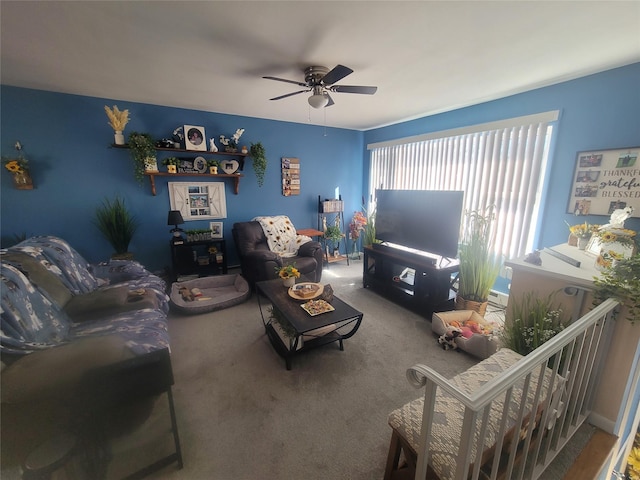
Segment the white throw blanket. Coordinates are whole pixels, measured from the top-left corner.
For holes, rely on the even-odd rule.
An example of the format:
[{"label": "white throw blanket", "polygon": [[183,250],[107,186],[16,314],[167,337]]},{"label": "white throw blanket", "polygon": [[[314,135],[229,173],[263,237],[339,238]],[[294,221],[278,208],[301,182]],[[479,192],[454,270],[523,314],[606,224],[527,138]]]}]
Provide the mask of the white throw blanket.
[{"label": "white throw blanket", "polygon": [[300,246],[312,240],[309,236],[297,235],[295,228],[288,217],[283,215],[278,216],[266,216],[256,217],[252,220],[260,222],[267,239],[268,245],[270,250],[284,257],[291,257],[296,256]]}]

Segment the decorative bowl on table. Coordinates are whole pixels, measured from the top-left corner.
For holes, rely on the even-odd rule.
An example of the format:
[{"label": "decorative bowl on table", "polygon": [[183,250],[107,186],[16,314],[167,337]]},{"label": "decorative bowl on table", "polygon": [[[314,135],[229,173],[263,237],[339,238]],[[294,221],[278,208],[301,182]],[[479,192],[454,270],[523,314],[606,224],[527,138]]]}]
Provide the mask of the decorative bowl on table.
[{"label": "decorative bowl on table", "polygon": [[291,297],[298,300],[310,300],[316,298],[323,293],[323,285],[319,283],[307,282],[303,282],[297,284],[290,288],[288,292]]}]

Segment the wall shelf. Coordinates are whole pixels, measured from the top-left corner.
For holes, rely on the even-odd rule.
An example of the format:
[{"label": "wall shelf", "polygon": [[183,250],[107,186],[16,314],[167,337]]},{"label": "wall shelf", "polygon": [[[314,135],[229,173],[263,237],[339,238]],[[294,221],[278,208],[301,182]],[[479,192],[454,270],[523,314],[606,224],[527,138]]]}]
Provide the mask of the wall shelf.
[{"label": "wall shelf", "polygon": [[156,195],[155,176],[172,177],[185,176],[202,178],[203,177],[234,178],[234,193],[237,195],[239,191],[239,179],[244,176],[241,174],[204,174],[195,173],[191,174],[185,173],[173,173],[161,172],[144,172],[144,175],[149,177],[151,188],[152,193],[155,197]]},{"label": "wall shelf", "polygon": [[[239,194],[239,178],[245,176],[237,173],[229,174],[217,174],[195,173],[172,173],[156,171],[157,172],[144,172],[145,176],[149,177],[152,194],[156,196],[155,176],[182,176],[197,177],[234,178],[234,194]],[[197,156],[202,156],[206,155],[215,156],[220,156],[239,157],[243,160],[250,155],[237,152],[227,152],[221,151],[215,152],[189,150],[180,148],[160,147],[155,147],[156,151],[183,153],[188,153]],[[125,149],[129,149],[128,144],[123,145],[111,144],[111,148]]]},{"label": "wall shelf", "polygon": [[[205,151],[189,150],[180,148],[160,147],[155,147],[155,151],[164,151],[171,152],[186,153],[198,155],[220,155],[227,156],[244,157],[248,157],[250,154],[244,154],[240,152],[227,152],[221,151],[215,152]],[[121,145],[111,144],[111,148],[129,149],[128,144]]]}]

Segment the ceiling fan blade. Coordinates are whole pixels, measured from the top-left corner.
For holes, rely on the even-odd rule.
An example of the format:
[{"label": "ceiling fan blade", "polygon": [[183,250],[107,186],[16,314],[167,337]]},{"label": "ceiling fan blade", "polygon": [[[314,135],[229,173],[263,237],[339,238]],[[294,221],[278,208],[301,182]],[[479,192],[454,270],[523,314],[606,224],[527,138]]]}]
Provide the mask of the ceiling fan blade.
[{"label": "ceiling fan blade", "polygon": [[269,100],[277,100],[285,98],[296,95],[302,93],[308,92],[311,90],[309,89],[305,90],[302,90],[295,92],[272,98]]},{"label": "ceiling fan blade", "polygon": [[340,86],[334,86],[330,87],[331,92],[343,93],[347,93],[366,94],[371,95],[377,92],[377,87],[373,86],[351,86],[344,85]]},{"label": "ceiling fan blade", "polygon": [[289,80],[271,76],[264,76],[261,78],[268,79],[269,79],[277,81],[289,83],[304,87],[308,86],[307,83],[297,81]]},{"label": "ceiling fan blade", "polygon": [[331,85],[339,81],[345,77],[353,72],[353,70],[345,66],[341,65],[337,65],[322,78],[321,81],[324,85]]},{"label": "ceiling fan blade", "polygon": [[328,93],[325,93],[325,94],[328,98],[329,101],[328,102],[326,106],[325,104],[325,108],[331,106],[335,103],[332,98]]}]

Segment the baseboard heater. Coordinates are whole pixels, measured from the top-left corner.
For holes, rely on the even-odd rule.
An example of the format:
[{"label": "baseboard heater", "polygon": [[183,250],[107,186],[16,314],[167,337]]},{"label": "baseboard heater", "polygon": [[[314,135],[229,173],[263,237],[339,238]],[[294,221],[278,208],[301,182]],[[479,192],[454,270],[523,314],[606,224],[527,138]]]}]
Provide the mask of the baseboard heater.
[{"label": "baseboard heater", "polygon": [[489,302],[503,307],[506,307],[508,303],[508,298],[509,298],[508,294],[494,290],[491,290],[489,294]]}]

